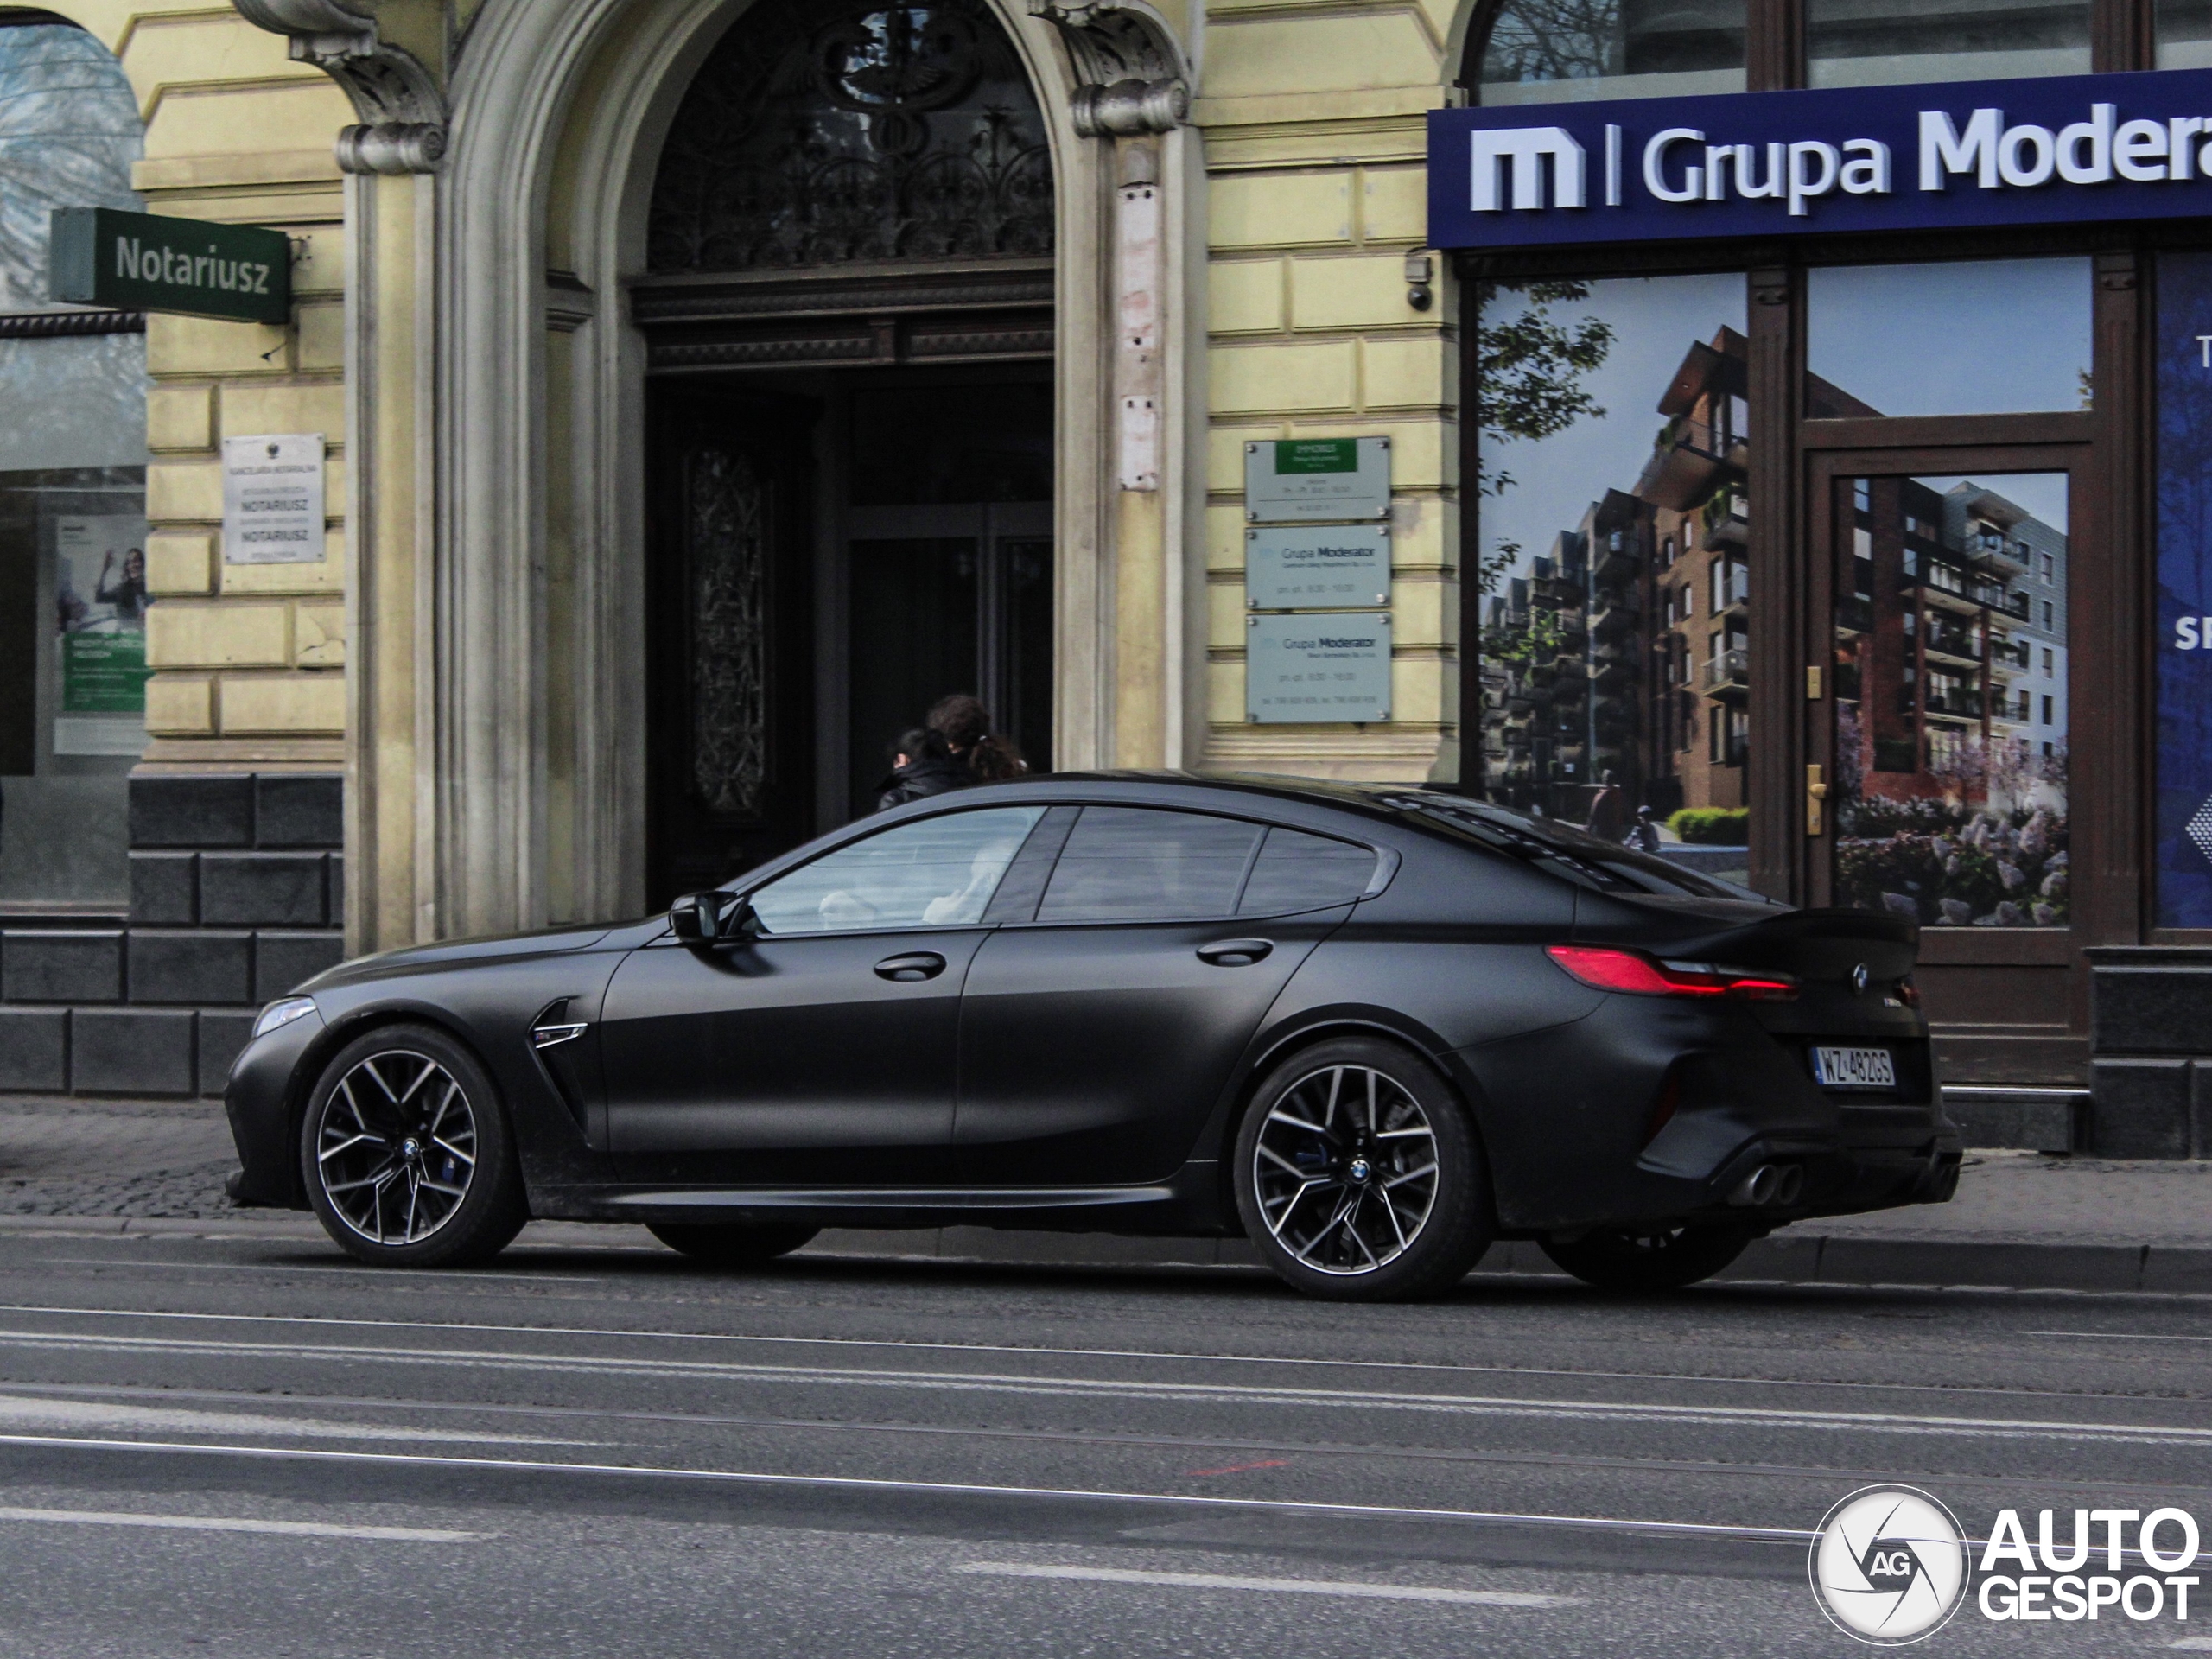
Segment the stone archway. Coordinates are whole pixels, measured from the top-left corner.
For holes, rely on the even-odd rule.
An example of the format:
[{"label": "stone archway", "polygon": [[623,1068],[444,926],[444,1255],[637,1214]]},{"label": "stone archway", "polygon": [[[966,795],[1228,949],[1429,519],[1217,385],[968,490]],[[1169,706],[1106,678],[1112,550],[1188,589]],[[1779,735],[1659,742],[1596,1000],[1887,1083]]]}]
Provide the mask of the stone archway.
[{"label": "stone archway", "polygon": [[[633,669],[646,648],[638,556],[644,533],[643,392],[646,344],[626,303],[626,283],[648,268],[650,187],[664,136],[696,71],[742,7],[721,0],[647,7],[629,0],[486,0],[450,80],[443,145],[354,137],[349,388],[365,464],[354,481],[349,601],[358,616],[348,740],[349,918],[358,948],[633,911],[642,903],[642,710]],[[1179,291],[1189,135],[1169,137],[1187,106],[1180,50],[1160,18],[1141,5],[1067,8],[1037,0],[1027,14],[988,0],[1044,111],[1054,172],[1059,480],[1053,509],[1059,556],[1059,753],[1072,765],[1116,759],[1117,657],[1131,632],[1116,550],[1132,537],[1116,466],[1116,365],[1109,332],[1126,274],[1116,217],[1130,188],[1171,199],[1147,279],[1155,294]],[[1171,590],[1182,551],[1188,462],[1180,385],[1170,384],[1149,410],[1165,459],[1146,485],[1154,527],[1137,538]],[[372,22],[326,0],[256,0],[255,20],[294,35],[296,56],[315,56],[343,20],[356,74],[384,52]]]}]

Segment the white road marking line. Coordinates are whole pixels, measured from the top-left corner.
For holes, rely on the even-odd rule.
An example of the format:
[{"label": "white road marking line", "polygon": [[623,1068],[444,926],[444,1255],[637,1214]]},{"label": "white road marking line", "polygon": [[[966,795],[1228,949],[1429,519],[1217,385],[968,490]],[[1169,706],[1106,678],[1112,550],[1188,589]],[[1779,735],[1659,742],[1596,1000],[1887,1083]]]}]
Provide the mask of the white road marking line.
[{"label": "white road marking line", "polygon": [[2212,1428],[1698,1405],[1296,1389],[1244,1384],[1148,1382],[1010,1374],[925,1371],[621,1358],[506,1351],[262,1343],[0,1331],[0,1346],[37,1351],[173,1355],[354,1365],[370,1363],[557,1374],[826,1387],[836,1386],[1101,1400],[1252,1404],[1339,1412],[1348,1408],[1449,1415],[1821,1432],[1856,1432],[1973,1438],[2088,1440],[2109,1444],[2212,1446]]},{"label": "white road marking line", "polygon": [[1535,1593],[1376,1584],[1354,1581],[1326,1581],[1139,1570],[982,1562],[957,1565],[952,1571],[965,1574],[1192,1588],[1313,1594],[1347,1598],[1531,1608],[1548,1608],[1578,1604],[1581,1598]]},{"label": "white road marking line", "polygon": [[[1443,1374],[1568,1378],[1612,1382],[1659,1382],[1746,1388],[1938,1393],[1949,1399],[1967,1395],[2021,1395],[2032,1398],[2105,1398],[2085,1390],[1998,1389],[1850,1380],[1702,1376],[1689,1374],[1577,1370],[1560,1368],[1470,1365],[1416,1361],[1377,1361],[1312,1357],[1194,1353],[1186,1351],[1113,1350],[896,1339],[494,1324],[65,1306],[0,1304],[0,1312],[92,1318],[305,1325],[322,1327],[599,1338],[683,1343],[721,1343],[1011,1355],[1023,1357],[1149,1360],[1190,1363],[1426,1372]],[[418,1269],[375,1269],[378,1271],[418,1273]]]},{"label": "white road marking line", "polygon": [[284,1522],[252,1519],[10,1507],[0,1507],[0,1522],[39,1522],[353,1539],[374,1541],[444,1543],[482,1541],[501,1535],[466,1530]]},{"label": "white road marking line", "polygon": [[[2157,1342],[2212,1343],[2212,1335],[2186,1335],[2109,1332],[2068,1331],[2028,1331],[2021,1333],[2027,1336],[2045,1338]],[[2212,1640],[2207,1640],[2207,1646],[2212,1646]]]},{"label": "white road marking line", "polygon": [[385,1440],[458,1444],[572,1446],[603,1445],[603,1441],[490,1433],[473,1433],[394,1425],[335,1422],[315,1418],[149,1407],[65,1398],[0,1395],[0,1424],[29,1427],[156,1433],[241,1433],[319,1439]]},{"label": "white road marking line", "polygon": [[0,1446],[199,1456],[224,1455],[257,1459],[442,1469],[479,1469],[537,1474],[614,1476],[766,1487],[1062,1499],[1325,1516],[1344,1516],[1422,1521],[1491,1522],[1808,1545],[1816,1535],[1797,1529],[1241,1497],[907,1480],[885,1478],[823,1476],[721,1470],[208,1443],[137,1441],[0,1433]]},{"label": "white road marking line", "polygon": [[[379,1268],[341,1260],[307,1262],[295,1266],[221,1262],[205,1263],[137,1262],[125,1259],[41,1257],[42,1261],[59,1265],[85,1265],[97,1268],[223,1273],[256,1273],[300,1275],[308,1274],[376,1274],[419,1277],[420,1269],[402,1268]],[[489,1271],[472,1268],[461,1271],[455,1277],[461,1282],[493,1280],[536,1282],[607,1283],[607,1276]]]},{"label": "white road marking line", "polygon": [[2168,1644],[2171,1649],[2197,1651],[2212,1651],[2212,1637],[2185,1637]]}]

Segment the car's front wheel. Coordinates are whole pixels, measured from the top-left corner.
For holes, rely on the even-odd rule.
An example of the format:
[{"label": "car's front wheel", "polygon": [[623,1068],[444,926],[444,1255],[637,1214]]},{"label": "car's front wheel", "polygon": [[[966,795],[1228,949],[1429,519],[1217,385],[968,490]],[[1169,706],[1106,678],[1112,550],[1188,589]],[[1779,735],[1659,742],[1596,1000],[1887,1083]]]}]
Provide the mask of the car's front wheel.
[{"label": "car's front wheel", "polygon": [[1347,1038],[1321,1044],[1294,1055],[1265,1078],[1242,1123],[1234,1152],[1235,1190],[1240,1217],[1262,1259],[1284,1281],[1309,1294],[1344,1300],[1408,1300],[1437,1294],[1465,1277],[1489,1245],[1495,1230],[1486,1169],[1470,1116],[1444,1078],[1418,1056],[1390,1041]]},{"label": "car's front wheel", "polygon": [[311,1205],[332,1239],[359,1260],[384,1266],[457,1267],[487,1261],[511,1242],[528,1217],[513,1142],[491,1078],[472,1053],[444,1033],[426,1026],[396,1025],[372,1031],[344,1047],[327,1065],[309,1099],[299,1147],[303,1180]]},{"label": "car's front wheel", "polygon": [[798,1224],[753,1226],[708,1224],[648,1224],[648,1231],[666,1246],[704,1264],[739,1269],[757,1267],[798,1249],[816,1236],[819,1228]]},{"label": "car's front wheel", "polygon": [[1751,1242],[1752,1233],[1740,1227],[1677,1225],[1672,1227],[1594,1230],[1572,1240],[1546,1240],[1540,1248],[1562,1270],[1600,1289],[1630,1293],[1647,1293],[1681,1288],[1709,1277],[1732,1263]]}]

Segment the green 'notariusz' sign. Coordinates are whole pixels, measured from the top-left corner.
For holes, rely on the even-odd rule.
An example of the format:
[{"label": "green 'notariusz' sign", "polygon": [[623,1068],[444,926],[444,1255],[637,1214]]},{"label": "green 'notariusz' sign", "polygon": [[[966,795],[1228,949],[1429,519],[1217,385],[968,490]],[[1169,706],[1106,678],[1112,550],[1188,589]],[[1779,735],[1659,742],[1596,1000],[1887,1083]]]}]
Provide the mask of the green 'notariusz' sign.
[{"label": "green 'notariusz' sign", "polygon": [[53,210],[50,263],[51,296],[54,301],[282,325],[290,321],[290,239],[282,232],[99,208],[70,207]]}]

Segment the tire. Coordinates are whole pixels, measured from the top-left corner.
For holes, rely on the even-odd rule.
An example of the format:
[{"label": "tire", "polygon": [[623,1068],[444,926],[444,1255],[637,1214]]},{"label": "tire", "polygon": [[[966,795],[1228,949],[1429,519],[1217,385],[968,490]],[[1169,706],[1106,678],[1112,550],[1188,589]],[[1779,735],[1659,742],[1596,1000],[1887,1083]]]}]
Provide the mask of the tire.
[{"label": "tire", "polygon": [[821,1229],[800,1224],[753,1226],[707,1224],[647,1224],[647,1230],[665,1245],[702,1264],[730,1268],[756,1268],[797,1250],[813,1239]]},{"label": "tire", "polygon": [[458,1267],[488,1262],[509,1243],[529,1217],[512,1132],[489,1073],[465,1046],[433,1027],[409,1024],[379,1027],[345,1046],[327,1065],[309,1097],[298,1147],[302,1179],[312,1208],[334,1241],[362,1262],[386,1267]]},{"label": "tire", "polygon": [[1270,1072],[1258,1088],[1239,1128],[1232,1156],[1234,1190],[1240,1217],[1263,1262],[1287,1284],[1312,1296],[1348,1301],[1409,1300],[1440,1294],[1463,1279],[1493,1239],[1495,1225],[1488,1173],[1471,1117],[1443,1077],[1412,1052],[1381,1039],[1334,1039],[1298,1052]]},{"label": "tire", "polygon": [[1618,1292],[1646,1293],[1678,1289],[1707,1279],[1736,1260],[1754,1236],[1748,1230],[1724,1224],[1700,1227],[1680,1225],[1669,1228],[1596,1230],[1571,1242],[1544,1240],[1540,1246],[1547,1256],[1564,1271],[1598,1288]]}]

